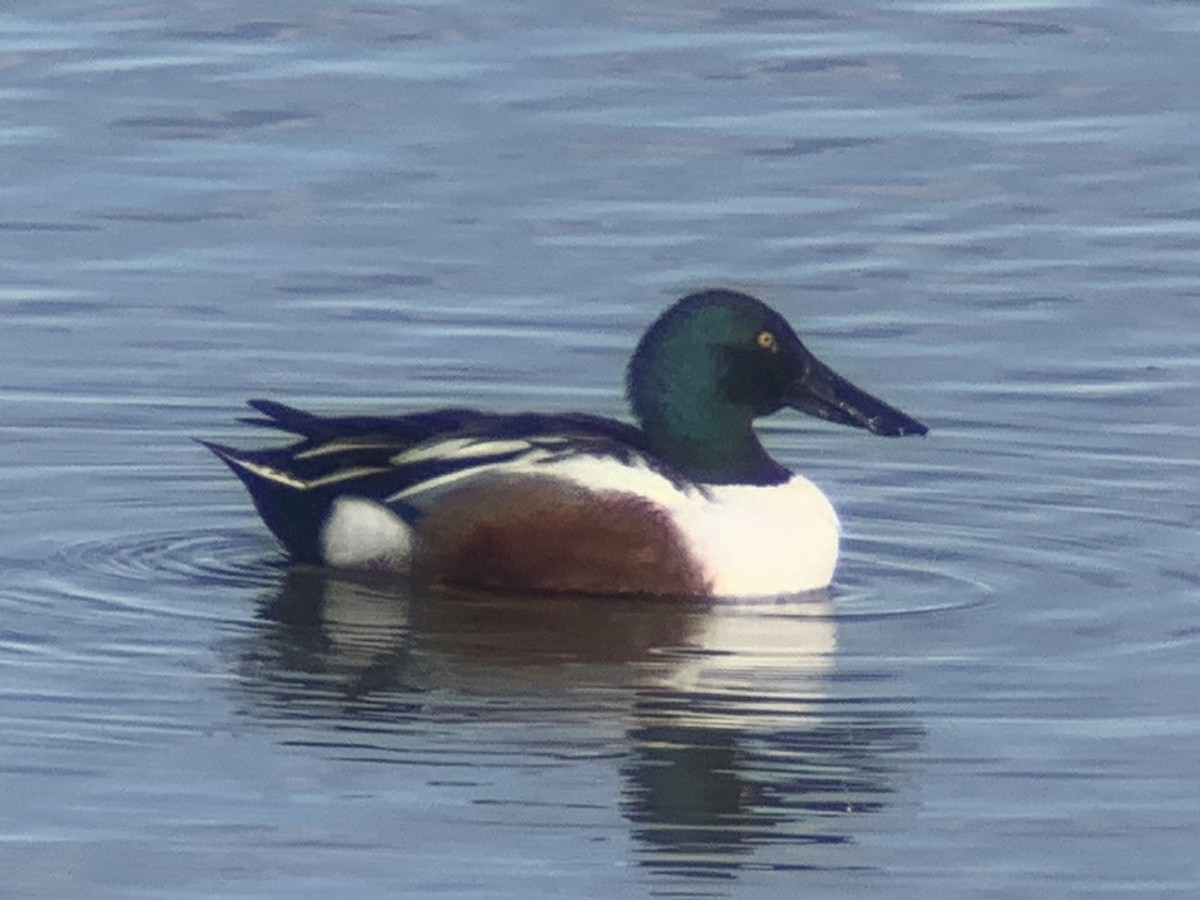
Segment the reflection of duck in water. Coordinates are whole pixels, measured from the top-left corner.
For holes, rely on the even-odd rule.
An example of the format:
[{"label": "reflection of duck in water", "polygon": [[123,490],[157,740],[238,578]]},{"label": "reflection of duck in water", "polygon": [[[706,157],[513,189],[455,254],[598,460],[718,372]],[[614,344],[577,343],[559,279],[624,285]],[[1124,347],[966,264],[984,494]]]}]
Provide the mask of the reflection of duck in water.
[{"label": "reflection of duck in water", "polygon": [[[252,697],[249,713],[285,728],[291,741],[311,743],[341,758],[445,760],[455,767],[474,765],[477,753],[499,781],[496,760],[510,760],[514,768],[577,766],[583,778],[611,779],[621,786],[621,807],[636,839],[637,859],[658,872],[731,874],[744,865],[846,865],[853,852],[839,850],[860,826],[853,814],[881,809],[892,790],[892,754],[909,750],[921,733],[904,715],[860,692],[879,680],[835,671],[836,624],[828,598],[818,593],[787,602],[615,602],[598,598],[446,593],[431,598],[315,570],[295,569],[263,610],[267,625],[243,655],[242,684]],[[553,808],[556,798],[529,797]]]},{"label": "reflection of duck in water", "polygon": [[493,415],[457,408],[393,418],[365,417],[322,418],[270,401],[253,401],[265,424],[302,436],[288,448],[247,452],[209,444],[247,486],[264,520],[296,561],[353,569],[420,569],[433,583],[524,592],[744,597],[814,590],[830,584],[838,552],[838,520],[817,486],[777,464],[758,441],[752,420],[787,407],[886,436],[925,434],[925,426],[845,381],[811,355],[782,316],[754,298],[730,291],[712,290],[686,296],[667,310],[645,333],[628,365],[628,395],[640,427],[590,415]]},{"label": "reflection of duck in water", "polygon": [[693,640],[695,649],[678,655],[679,665],[655,683],[647,683],[637,691],[627,735],[629,753],[622,767],[624,812],[640,845],[639,861],[650,869],[678,876],[732,877],[744,867],[815,869],[862,865],[850,846],[859,827],[856,817],[883,809],[893,788],[894,753],[912,751],[923,732],[902,713],[862,695],[858,679],[836,667],[836,623],[828,597],[808,602],[715,604]]}]

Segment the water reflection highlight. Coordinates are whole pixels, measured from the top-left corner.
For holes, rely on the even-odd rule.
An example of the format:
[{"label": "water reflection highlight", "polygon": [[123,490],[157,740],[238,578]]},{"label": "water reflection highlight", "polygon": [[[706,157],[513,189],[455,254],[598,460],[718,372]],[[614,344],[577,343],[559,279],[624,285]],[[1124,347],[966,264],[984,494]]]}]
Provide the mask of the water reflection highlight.
[{"label": "water reflection highlight", "polygon": [[743,868],[846,868],[847,854],[830,850],[852,844],[862,816],[885,808],[904,758],[921,745],[923,730],[899,704],[873,700],[859,689],[870,676],[838,669],[836,616],[827,593],[771,602],[737,603],[624,602],[594,598],[443,594],[432,596],[310,569],[294,569],[259,606],[263,627],[239,652],[238,666],[247,712],[286,734],[280,739],[339,758],[434,768],[593,765],[621,791],[620,807],[642,865],[672,875],[731,877]]}]

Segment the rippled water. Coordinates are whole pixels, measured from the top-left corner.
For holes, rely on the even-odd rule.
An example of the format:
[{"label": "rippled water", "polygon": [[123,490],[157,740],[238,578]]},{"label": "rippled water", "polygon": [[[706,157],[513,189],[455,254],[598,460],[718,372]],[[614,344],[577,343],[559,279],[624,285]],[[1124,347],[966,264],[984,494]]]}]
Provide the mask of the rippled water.
[{"label": "rippled water", "polygon": [[[1200,889],[1200,581],[1195,564],[1200,503],[1200,357],[1194,332],[1200,209],[1196,4],[1106,2],[785,4],[340,4],[12,3],[0,15],[0,244],[7,273],[0,287],[0,474],[8,511],[0,519],[0,859],[8,891],[19,897],[637,896],[1190,897]],[[694,606],[413,595],[399,588],[287,570],[238,485],[191,437],[250,444],[263,436],[233,423],[246,396],[272,396],[318,410],[401,411],[439,403],[622,413],[621,368],[640,331],[674,295],[712,283],[754,290],[779,306],[829,364],[933,426],[926,440],[884,441],[783,415],[765,428],[772,451],[826,488],[846,523],[846,556],[828,595],[769,603]]]}]

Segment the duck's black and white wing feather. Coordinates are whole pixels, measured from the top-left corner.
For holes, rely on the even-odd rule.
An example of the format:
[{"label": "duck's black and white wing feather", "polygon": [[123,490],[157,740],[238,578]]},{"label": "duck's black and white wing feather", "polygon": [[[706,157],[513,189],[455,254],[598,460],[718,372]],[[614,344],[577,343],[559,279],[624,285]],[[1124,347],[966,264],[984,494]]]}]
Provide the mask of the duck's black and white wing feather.
[{"label": "duck's black and white wing feather", "polygon": [[384,504],[412,523],[426,501],[444,489],[486,473],[502,472],[506,466],[525,469],[576,455],[601,456],[654,468],[674,481],[683,478],[655,460],[640,429],[615,420],[578,413],[503,415],[453,408],[396,417],[361,416],[321,417],[274,401],[254,400],[249,403],[262,416],[243,420],[296,435],[301,439],[285,447],[245,451],[206,441],[201,442],[225,462],[247,487],[261,516],[295,559],[319,562],[317,533],[337,496],[360,497]]}]

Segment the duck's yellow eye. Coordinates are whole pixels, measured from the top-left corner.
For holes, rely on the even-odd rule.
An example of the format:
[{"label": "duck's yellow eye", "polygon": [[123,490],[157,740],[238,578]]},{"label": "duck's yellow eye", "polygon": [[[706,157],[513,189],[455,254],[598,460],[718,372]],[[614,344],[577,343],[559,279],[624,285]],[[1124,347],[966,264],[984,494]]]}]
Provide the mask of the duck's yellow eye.
[{"label": "duck's yellow eye", "polygon": [[759,347],[773,353],[778,352],[779,348],[775,335],[769,330],[764,330],[757,335],[756,341]]}]

